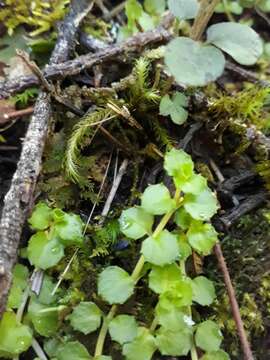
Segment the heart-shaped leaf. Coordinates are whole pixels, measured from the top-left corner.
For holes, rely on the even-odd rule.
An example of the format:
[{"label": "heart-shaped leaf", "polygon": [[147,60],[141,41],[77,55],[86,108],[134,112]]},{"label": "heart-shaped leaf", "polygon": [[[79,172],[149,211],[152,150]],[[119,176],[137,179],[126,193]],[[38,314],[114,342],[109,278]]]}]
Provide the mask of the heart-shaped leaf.
[{"label": "heart-shaped leaf", "polygon": [[208,43],[211,43],[218,47],[231,56],[239,63],[243,65],[254,65],[263,52],[263,45],[262,41],[259,36],[250,26],[233,22],[224,22],[210,26],[207,31],[207,39]]},{"label": "heart-shaped leaf", "polygon": [[213,46],[209,45],[204,45],[191,39],[184,37],[178,37],[170,42],[166,47],[165,58],[165,63],[169,71],[178,83],[188,86],[203,86],[217,79],[223,72],[225,65],[225,59],[221,51]]}]

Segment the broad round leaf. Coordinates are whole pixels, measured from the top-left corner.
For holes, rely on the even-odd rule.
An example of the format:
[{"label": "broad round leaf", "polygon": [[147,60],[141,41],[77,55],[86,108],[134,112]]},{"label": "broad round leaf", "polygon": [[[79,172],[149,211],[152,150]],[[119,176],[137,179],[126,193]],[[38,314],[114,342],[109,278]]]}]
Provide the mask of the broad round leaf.
[{"label": "broad round leaf", "polygon": [[154,337],[153,337],[148,329],[139,326],[138,330],[138,334],[136,338],[131,342],[123,345],[123,354],[126,358],[126,360],[151,360],[152,356],[156,349],[156,345]]},{"label": "broad round leaf", "polygon": [[179,248],[177,240],[177,236],[173,234],[166,230],[164,230],[156,237],[149,237],[143,241],[141,251],[145,258],[145,260],[155,265],[161,266],[172,263],[178,258],[179,254]]},{"label": "broad round leaf", "polygon": [[72,314],[68,316],[69,322],[70,320],[71,325],[74,329],[79,331],[85,334],[85,335],[90,333],[94,331],[98,328],[99,328],[101,321],[101,315],[102,313],[95,303],[91,302],[80,302],[73,310]]},{"label": "broad round leaf", "polygon": [[193,301],[194,301],[204,306],[209,305],[213,302],[216,296],[215,292],[215,288],[213,282],[207,279],[207,278],[203,276],[199,276],[192,280]]},{"label": "broad round leaf", "polygon": [[79,215],[74,214],[70,214],[64,213],[64,214],[60,221],[58,221],[54,228],[56,233],[59,237],[61,242],[66,246],[75,245],[81,245],[83,242],[83,227],[84,225]]},{"label": "broad round leaf", "polygon": [[58,310],[48,311],[50,308],[46,305],[40,303],[33,297],[30,302],[28,310],[29,317],[33,324],[35,331],[41,335],[46,337],[50,337],[56,334],[58,330],[60,324],[58,316]]},{"label": "broad round leaf", "polygon": [[156,333],[156,342],[157,346],[162,355],[178,356],[182,356],[187,355],[191,348],[192,342],[192,331],[186,328],[185,331],[178,330],[177,332],[161,327]]},{"label": "broad round leaf", "polygon": [[164,0],[145,0],[144,3],[144,7],[147,12],[154,15],[157,14],[161,14],[165,11],[166,5],[166,1]]},{"label": "broad round leaf", "polygon": [[22,300],[23,292],[24,291],[26,287],[28,282],[27,282],[29,274],[29,271],[27,267],[20,264],[16,264],[14,268],[12,273],[13,277],[12,282],[12,286],[9,294],[8,301],[8,308],[18,308],[20,305]]},{"label": "broad round leaf", "polygon": [[64,246],[59,241],[56,237],[50,240],[48,238],[46,232],[38,232],[33,235],[30,239],[27,249],[28,258],[31,264],[41,269],[45,270],[56,265],[60,261],[64,255]]},{"label": "broad round leaf", "polygon": [[207,188],[207,181],[202,175],[198,174],[194,174],[189,180],[189,181],[184,184],[183,184],[182,188],[183,192],[188,193],[194,194],[195,195],[199,194],[204,190]]},{"label": "broad round leaf", "polygon": [[210,220],[211,217],[217,212],[218,208],[218,204],[217,199],[213,192],[208,188],[205,189],[205,190],[198,194],[197,195],[193,194],[186,194],[184,200],[184,207],[185,209],[194,219],[199,220],[204,220],[202,221]]},{"label": "broad round leaf", "polygon": [[141,198],[141,205],[144,210],[149,213],[155,215],[161,215],[171,211],[176,207],[176,203],[174,199],[171,198],[170,193],[166,186],[163,184],[156,184],[154,185],[149,185],[145,190]]},{"label": "broad round leaf", "polygon": [[263,52],[263,45],[262,41],[259,36],[250,26],[234,22],[223,22],[210,26],[207,31],[207,39],[208,43],[211,43],[218,47],[227,53],[231,56],[239,63],[243,65],[254,65]]},{"label": "broad round leaf", "polygon": [[52,219],[52,210],[48,207],[46,203],[40,202],[35,206],[31,216],[28,221],[29,223],[32,227],[33,228],[37,230],[43,230],[49,227],[50,223]]},{"label": "broad round leaf", "polygon": [[195,336],[196,345],[202,349],[203,350],[207,352],[217,351],[219,348],[223,337],[219,328],[217,324],[210,320],[208,320],[198,325]]},{"label": "broad round leaf", "polygon": [[162,267],[160,267],[154,266],[149,275],[149,288],[153,290],[155,292],[159,294],[168,290],[172,284],[177,283],[180,281],[181,275],[181,271],[179,267],[175,264],[171,264],[173,265],[169,265]]},{"label": "broad round leaf", "polygon": [[112,339],[113,340],[121,344],[122,345],[129,342],[133,341],[136,336],[137,336],[138,330],[138,326],[137,324],[134,316],[124,315],[119,315],[114,318],[109,324],[109,332]]},{"label": "broad round leaf", "polygon": [[188,86],[203,86],[215,80],[222,75],[225,65],[225,59],[221,51],[213,46],[209,45],[203,45],[188,38],[184,37],[178,37],[170,42],[166,47],[165,58],[165,63],[169,71],[178,83]]},{"label": "broad round leaf", "polygon": [[164,167],[168,174],[168,175],[172,176],[176,187],[181,187],[192,177],[194,165],[192,160],[190,156],[182,150],[174,149],[174,148],[165,154]]},{"label": "broad round leaf", "polygon": [[230,360],[230,358],[228,354],[222,350],[218,350],[218,351],[211,352],[204,354],[201,360]]},{"label": "broad round leaf", "polygon": [[111,266],[103,270],[98,279],[98,294],[106,301],[110,304],[122,304],[132,295],[134,287],[134,281],[131,277],[126,271],[119,267],[115,266]]},{"label": "broad round leaf", "polygon": [[155,312],[158,322],[161,326],[167,329],[172,331],[176,331],[181,330],[187,327],[191,327],[194,323],[191,318],[184,314],[182,310],[182,308],[179,308],[172,303],[171,302],[169,307],[163,306],[167,304],[165,302],[159,301],[156,307]]},{"label": "broad round leaf", "polygon": [[168,310],[168,311],[172,308],[176,307],[181,308],[185,306],[188,306],[192,304],[192,288],[190,279],[186,278],[182,278],[178,283],[174,283],[170,288],[169,290],[161,294],[160,295],[159,301],[160,305],[163,308]]},{"label": "broad round leaf", "polygon": [[187,233],[187,238],[189,243],[192,247],[194,249],[201,254],[206,255],[210,254],[211,251],[213,247],[218,240],[217,233],[211,224],[205,223],[207,224],[204,224],[198,221],[194,221],[191,225],[190,228]]},{"label": "broad round leaf", "polygon": [[128,237],[132,239],[138,239],[142,237],[146,234],[151,232],[152,227],[154,220],[153,216],[149,214],[143,209],[139,207],[133,207],[123,211],[119,220],[120,226],[121,231]]},{"label": "broad round leaf", "polygon": [[8,311],[3,314],[3,316],[0,322],[0,354],[1,358],[14,358],[21,353],[25,351],[31,346],[32,340],[32,333],[29,327],[25,325],[23,325],[17,321],[15,313],[11,311]]},{"label": "broad round leaf", "polygon": [[188,214],[184,208],[185,207],[180,207],[175,213],[174,220],[177,225],[183,230],[187,230],[189,227],[191,223],[192,219],[192,217]]},{"label": "broad round leaf", "polygon": [[92,359],[84,345],[77,341],[73,341],[71,342],[67,342],[59,346],[57,352],[56,356],[57,360],[90,360]]},{"label": "broad round leaf", "polygon": [[174,16],[181,20],[186,20],[195,18],[198,12],[199,8],[199,4],[197,0],[168,0],[168,5],[169,9]]},{"label": "broad round leaf", "polygon": [[171,118],[174,123],[180,125],[184,123],[187,120],[188,116],[188,112],[183,107],[188,105],[187,97],[183,94],[179,92],[176,92],[172,98],[172,99],[167,95],[163,96],[160,103],[160,109],[159,107],[160,114],[165,116],[170,115]]}]

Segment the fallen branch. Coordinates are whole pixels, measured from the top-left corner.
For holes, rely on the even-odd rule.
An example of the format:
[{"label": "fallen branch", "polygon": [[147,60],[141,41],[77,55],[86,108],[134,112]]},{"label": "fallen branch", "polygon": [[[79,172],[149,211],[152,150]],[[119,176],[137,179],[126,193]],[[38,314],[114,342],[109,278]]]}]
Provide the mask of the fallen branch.
[{"label": "fallen branch", "polygon": [[[165,43],[169,41],[171,37],[171,33],[161,26],[157,28],[158,29],[137,34],[131,37],[123,43],[107,46],[106,48],[95,53],[91,53],[80,56],[72,60],[61,63],[54,63],[44,68],[43,75],[46,80],[55,79],[62,79],[68,76],[78,75],[81,71],[92,68],[94,66],[122,56],[125,58],[133,53],[137,54],[142,52],[144,48],[153,46],[153,45]],[[18,79],[0,83],[0,99],[8,97],[29,87],[39,84],[39,79],[33,75],[29,75]]]},{"label": "fallen branch", "polygon": [[[16,171],[13,177],[10,189],[5,197],[0,224],[0,314],[3,314],[12,280],[12,270],[17,258],[17,252],[24,223],[32,207],[33,201],[33,195],[35,188],[41,165],[42,155],[51,114],[51,106],[50,95],[41,91],[34,108],[34,113],[30,122],[23,145],[21,154]],[[90,8],[88,1],[74,0],[71,5],[70,11],[62,25],[60,26],[58,39],[50,60],[51,67],[60,62],[66,61],[75,44],[75,36],[82,18],[86,15]]]}]

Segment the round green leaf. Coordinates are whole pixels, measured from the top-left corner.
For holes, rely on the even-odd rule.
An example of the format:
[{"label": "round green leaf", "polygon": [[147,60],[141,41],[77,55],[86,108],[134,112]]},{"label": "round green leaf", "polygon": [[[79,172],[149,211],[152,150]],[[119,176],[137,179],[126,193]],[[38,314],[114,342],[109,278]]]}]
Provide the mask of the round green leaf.
[{"label": "round green leaf", "polygon": [[187,233],[187,238],[189,243],[192,247],[194,249],[199,253],[205,255],[206,255],[210,254],[213,247],[218,240],[217,233],[211,224],[205,223],[207,224],[204,224],[198,221],[194,221],[191,225],[190,228]]},{"label": "round green leaf", "polygon": [[192,280],[193,301],[194,301],[204,306],[209,305],[213,302],[216,296],[215,292],[215,288],[213,282],[207,279],[207,278],[203,276],[199,276]]},{"label": "round green leaf", "polygon": [[230,360],[230,358],[228,354],[222,350],[218,350],[218,351],[211,352],[204,354],[201,360]]},{"label": "round green leaf", "polygon": [[147,12],[154,15],[158,14],[162,15],[165,10],[166,4],[165,0],[145,0],[144,3],[144,7]]},{"label": "round green leaf", "polygon": [[114,318],[109,324],[109,332],[112,339],[113,340],[121,344],[122,345],[129,342],[133,341],[136,336],[137,336],[138,330],[138,326],[137,324],[134,316],[124,315],[119,315]]},{"label": "round green leaf", "polygon": [[23,325],[17,321],[15,313],[11,311],[8,311],[4,313],[2,318],[0,322],[0,354],[1,358],[13,358],[17,356],[21,353],[25,351],[31,346],[32,340],[32,333],[29,327],[25,325]]},{"label": "round green leaf", "polygon": [[192,219],[192,217],[188,214],[184,208],[185,207],[180,207],[175,213],[174,220],[177,225],[183,230],[187,230],[189,227],[191,223]]},{"label": "round green leaf", "polygon": [[149,237],[143,241],[141,251],[145,258],[145,260],[155,265],[161,266],[172,263],[178,258],[179,254],[179,248],[177,238],[177,236],[173,234],[166,230],[164,230],[156,237]]},{"label": "round green leaf", "polygon": [[56,354],[57,360],[89,360],[92,358],[89,354],[87,350],[84,345],[77,341],[73,341],[71,342],[67,342],[59,346]]},{"label": "round green leaf", "polygon": [[142,237],[146,234],[151,232],[152,227],[154,220],[153,216],[149,214],[143,209],[139,207],[133,207],[123,211],[119,220],[120,226],[121,231],[128,237],[132,239],[138,239]]},{"label": "round green leaf", "polygon": [[9,295],[8,300],[8,308],[18,308],[20,305],[22,300],[23,292],[27,286],[27,282],[29,274],[29,272],[28,268],[20,264],[16,264],[13,270],[13,274],[12,285]]},{"label": "round green leaf", "polygon": [[179,356],[183,356],[187,355],[191,348],[192,342],[192,331],[185,329],[185,331],[178,330],[177,332],[161,327],[156,333],[156,343],[158,348],[162,355]]},{"label": "round green leaf", "polygon": [[184,184],[183,183],[182,189],[184,193],[190,193],[195,195],[200,194],[203,190],[207,189],[207,181],[204,177],[199,174],[194,174],[189,180],[189,181]]},{"label": "round green leaf", "polygon": [[94,356],[94,360],[112,360],[112,358],[113,357],[104,355],[100,355],[95,357]]},{"label": "round green leaf", "polygon": [[181,188],[183,184],[185,184],[192,177],[194,165],[192,160],[190,156],[182,150],[175,149],[173,148],[165,154],[165,156],[164,167],[168,174],[169,175],[173,177],[174,182],[176,186]]},{"label": "round green leaf", "polygon": [[179,282],[181,277],[181,271],[179,267],[175,264],[171,264],[173,265],[167,265],[163,267],[160,267],[154,266],[149,275],[149,288],[153,290],[155,292],[159,294],[168,290],[172,284]]},{"label": "round green leaf", "polygon": [[141,198],[141,205],[144,210],[149,213],[155,215],[161,215],[171,211],[176,207],[176,203],[174,199],[171,198],[170,193],[166,186],[163,184],[156,184],[154,185],[149,185],[145,190]]},{"label": "round green leaf", "polygon": [[155,352],[156,348],[155,340],[148,329],[139,326],[138,330],[138,334],[136,338],[131,342],[123,345],[123,354],[126,358],[126,360],[151,360],[152,358],[153,353]]},{"label": "round green leaf", "polygon": [[58,238],[54,237],[53,239],[49,240],[45,232],[38,232],[31,237],[27,248],[27,252],[30,263],[38,268],[45,270],[56,265],[60,261],[64,255],[64,246],[59,242]]},{"label": "round green leaf", "polygon": [[203,350],[207,352],[217,351],[219,348],[223,337],[219,328],[217,324],[210,320],[208,320],[198,325],[195,336],[196,345],[202,349]]},{"label": "round green leaf", "polygon": [[187,97],[183,94],[179,92],[176,92],[172,98],[171,100],[168,94],[162,97],[159,110],[161,115],[165,116],[170,115],[171,118],[174,123],[180,125],[184,123],[187,119],[188,117],[188,113],[183,107],[188,105]]},{"label": "round green leaf", "polygon": [[35,206],[31,216],[28,221],[29,223],[32,227],[33,228],[37,230],[43,230],[49,227],[50,223],[52,219],[52,210],[48,207],[46,203],[40,202]]},{"label": "round green leaf", "polygon": [[210,26],[207,30],[207,39],[208,43],[211,43],[218,47],[227,53],[231,56],[239,63],[243,65],[254,65],[263,52],[263,45],[262,41],[259,36],[250,26],[234,22],[223,22]]},{"label": "round green leaf", "polygon": [[80,302],[73,310],[73,312],[68,317],[69,320],[73,329],[77,330],[85,334],[85,335],[90,333],[96,330],[100,326],[102,313],[95,303],[91,302]]},{"label": "round green leaf", "polygon": [[192,251],[191,247],[188,242],[186,235],[187,234],[181,233],[179,234],[178,235],[178,243],[180,251],[180,259],[185,261],[192,253]]},{"label": "round green leaf", "polygon": [[132,295],[134,288],[134,281],[131,277],[126,271],[119,267],[115,266],[111,266],[104,269],[99,276],[98,283],[98,294],[106,301],[110,304],[122,304]]},{"label": "round green leaf", "polygon": [[225,65],[225,59],[221,51],[213,46],[209,45],[203,45],[188,38],[184,37],[178,37],[170,42],[166,47],[165,58],[165,63],[169,71],[178,83],[188,86],[203,86],[215,80],[222,75]]},{"label": "round green leaf", "polygon": [[184,200],[184,207],[185,209],[194,219],[199,220],[204,220],[202,221],[210,220],[211,217],[217,212],[218,208],[218,204],[217,199],[213,192],[208,188],[205,189],[205,190],[198,194],[197,195],[193,194],[186,194]]},{"label": "round green leaf", "polygon": [[167,329],[172,331],[176,331],[181,330],[187,327],[191,327],[194,323],[191,318],[183,313],[183,309],[176,306],[171,302],[168,307],[166,307],[166,303],[162,300],[160,301],[159,301],[156,307],[155,312],[158,322],[161,326]]},{"label": "round green leaf", "polygon": [[81,245],[83,242],[83,229],[84,225],[79,215],[74,214],[70,214],[64,213],[62,217],[57,222],[54,228],[54,229],[56,233],[59,237],[61,242],[62,243],[66,246],[75,245]]},{"label": "round green leaf", "polygon": [[49,311],[43,312],[43,310],[48,309],[49,309],[47,305],[44,305],[40,303],[33,297],[30,302],[28,309],[28,311],[29,317],[33,324],[35,331],[41,335],[46,337],[50,337],[56,334],[58,330],[60,324],[57,311]]},{"label": "round green leaf", "polygon": [[192,304],[192,289],[191,282],[189,278],[182,278],[178,283],[174,283],[169,289],[169,290],[165,292],[160,294],[159,301],[159,306],[160,306],[168,311],[173,311],[174,307],[182,310],[182,307],[189,306]]},{"label": "round green leaf", "polygon": [[186,20],[195,18],[198,12],[199,8],[199,4],[197,0],[168,0],[168,5],[169,9],[174,16],[181,20]]}]

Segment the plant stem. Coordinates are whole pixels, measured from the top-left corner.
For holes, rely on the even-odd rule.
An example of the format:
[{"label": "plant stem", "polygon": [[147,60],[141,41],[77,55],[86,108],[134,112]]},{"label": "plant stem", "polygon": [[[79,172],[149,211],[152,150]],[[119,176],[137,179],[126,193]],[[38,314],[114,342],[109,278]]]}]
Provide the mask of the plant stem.
[{"label": "plant stem", "polygon": [[97,342],[94,357],[102,355],[103,349],[104,344],[106,336],[108,329],[109,322],[112,320],[117,310],[117,305],[113,305],[110,310],[110,311],[106,317],[104,318],[102,327],[101,328]]},{"label": "plant stem", "polygon": [[214,12],[216,6],[219,2],[221,0],[202,0],[201,3],[199,11],[194,21],[193,25],[191,29],[190,37],[194,40],[196,41],[200,40],[201,37],[208,23]]},{"label": "plant stem", "polygon": [[[112,320],[117,310],[117,305],[113,305],[110,310],[107,316],[104,318],[102,326],[100,330],[96,346],[95,352],[95,356],[99,356],[102,355],[104,343],[108,329],[109,322]],[[141,255],[131,275],[131,276],[135,283],[138,281],[144,265],[145,261],[144,257],[145,256]],[[175,211],[175,209],[168,213],[163,216],[160,222],[156,228],[152,236],[157,237],[164,228],[171,217]],[[182,199],[180,197],[181,193],[181,189],[176,189],[174,198],[178,207]],[[152,326],[156,326],[154,318]]]}]

